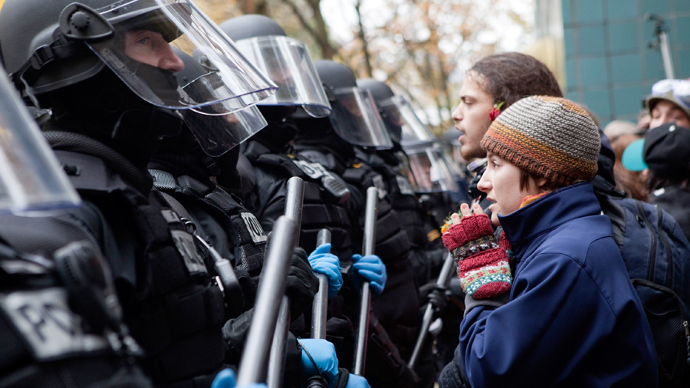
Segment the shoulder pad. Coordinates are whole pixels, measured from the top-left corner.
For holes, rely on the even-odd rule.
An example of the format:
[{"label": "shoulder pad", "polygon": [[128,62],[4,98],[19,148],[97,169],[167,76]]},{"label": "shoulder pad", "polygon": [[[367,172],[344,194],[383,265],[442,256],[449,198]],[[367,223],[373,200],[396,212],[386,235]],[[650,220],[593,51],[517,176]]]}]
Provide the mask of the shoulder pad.
[{"label": "shoulder pad", "polygon": [[335,159],[331,154],[327,155],[317,150],[309,150],[299,151],[299,156],[303,157],[307,159],[312,162],[318,163],[330,170],[334,170],[338,164]]},{"label": "shoulder pad", "polygon": [[67,151],[55,150],[54,152],[65,170],[71,182],[76,189],[80,189],[100,191],[111,191],[127,187],[127,185],[120,176],[110,169],[102,159],[92,156]]}]

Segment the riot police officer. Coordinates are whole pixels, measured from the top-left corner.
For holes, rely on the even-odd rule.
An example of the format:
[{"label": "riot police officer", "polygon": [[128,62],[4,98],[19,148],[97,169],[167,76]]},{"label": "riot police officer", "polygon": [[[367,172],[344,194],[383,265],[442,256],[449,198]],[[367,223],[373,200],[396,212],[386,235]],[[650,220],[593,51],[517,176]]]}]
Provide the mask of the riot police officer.
[{"label": "riot police officer", "polygon": [[[429,213],[420,206],[420,199],[417,193],[421,191],[421,179],[415,175],[416,169],[411,166],[412,162],[401,146],[403,133],[424,133],[431,137],[431,133],[417,116],[411,106],[403,96],[394,94],[391,88],[383,82],[372,79],[357,79],[357,85],[362,89],[367,90],[372,94],[393,143],[393,148],[383,150],[361,147],[355,147],[356,155],[383,177],[387,192],[391,200],[392,206],[401,222],[402,227],[411,242],[410,259],[415,269],[415,273],[418,284],[423,285],[432,280],[445,256],[444,248],[438,239],[434,238],[440,226],[439,223],[428,224]],[[439,166],[436,180],[441,182],[447,187],[448,176],[441,174],[447,170]],[[439,164],[444,162],[440,160],[433,161]],[[439,244],[432,244],[435,240]],[[448,210],[453,209],[449,205]]]},{"label": "riot police officer", "polygon": [[[95,245],[89,240],[90,236],[61,212],[66,208],[77,208],[80,200],[14,89],[8,81],[4,72],[0,69],[0,126],[3,134],[0,138],[0,159],[4,160],[0,175],[0,293],[0,342],[4,343],[0,362],[0,387],[63,386],[83,387],[102,384],[114,387],[151,387],[150,382],[136,365],[136,358],[142,354],[122,323],[122,310],[116,295],[109,269]],[[42,220],[57,228],[51,238],[32,241],[22,238],[27,220]]]},{"label": "riot police officer", "polygon": [[[385,268],[377,256],[354,256],[356,263],[352,264],[353,242],[353,231],[358,232],[356,213],[347,207],[351,191],[341,177],[325,168],[321,163],[305,158],[295,151],[290,143],[299,129],[294,123],[292,115],[298,114],[310,117],[325,117],[331,112],[330,104],[304,44],[286,36],[284,30],[274,21],[262,15],[245,15],[222,22],[219,26],[231,37],[254,64],[265,71],[279,87],[276,95],[257,104],[269,125],[242,145],[242,153],[239,165],[243,183],[242,191],[245,204],[256,214],[264,229],[270,230],[275,219],[284,212],[288,178],[295,176],[302,178],[305,184],[300,237],[300,246],[308,250],[324,251],[324,246],[316,246],[316,234],[325,227],[331,232],[331,252],[339,257],[346,273],[344,289],[337,295],[329,290],[331,315],[329,327],[344,328],[345,333],[329,331],[328,336],[340,350],[345,342],[352,341],[352,323],[348,317],[356,317],[356,313],[346,312],[347,307],[355,310],[359,297],[349,280],[361,276],[367,278],[381,292],[386,280]],[[339,352],[341,363],[347,365],[350,360]],[[355,241],[361,246],[361,237]],[[242,157],[247,161],[243,168]]]},{"label": "riot police officer", "polygon": [[[113,271],[115,288],[122,303],[124,320],[145,352],[144,369],[157,386],[192,387],[209,386],[217,371],[223,366],[224,352],[221,329],[227,318],[222,294],[213,277],[213,267],[208,256],[182,222],[180,215],[153,185],[146,166],[161,137],[178,133],[182,123],[178,110],[197,108],[243,95],[240,106],[264,97],[276,87],[237,54],[234,47],[193,3],[186,1],[131,1],[91,0],[78,3],[62,0],[49,2],[14,0],[5,2],[0,13],[0,43],[4,64],[25,100],[39,108],[50,108],[52,115],[43,128],[46,137],[84,201],[84,206],[69,215],[76,225],[89,232],[105,255]],[[171,48],[173,44],[187,52],[202,52],[208,65],[218,72],[218,83],[193,82],[182,86],[173,75],[184,69],[184,64]],[[40,238],[54,234],[49,224],[40,223],[25,238]]]},{"label": "riot police officer", "polygon": [[302,229],[300,235],[300,246],[309,251],[316,249],[316,235],[321,228],[328,228],[331,232],[332,252],[348,259],[353,252],[349,232],[351,221],[343,205],[350,193],[344,182],[317,163],[310,162],[296,153],[290,144],[297,130],[290,116],[299,108],[303,113],[317,117],[326,117],[330,112],[331,108],[315,71],[306,46],[298,40],[286,36],[284,30],[274,20],[262,15],[244,15],[226,21],[220,24],[221,29],[237,42],[238,46],[254,64],[265,71],[279,87],[276,94],[257,105],[269,124],[242,145],[242,152],[251,165],[251,169],[241,170],[245,180],[254,183],[242,189],[245,203],[254,211],[265,230],[271,231],[273,222],[284,212],[287,179],[295,175],[305,180],[305,195],[302,213]]},{"label": "riot police officer", "polygon": [[[305,45],[300,41],[287,37],[281,27],[274,21],[262,15],[245,15],[222,22],[220,27],[229,35],[257,66],[265,70],[279,86],[278,92],[271,98],[261,102],[258,107],[268,122],[267,126],[242,145],[244,156],[251,167],[240,171],[247,181],[255,182],[242,188],[244,201],[257,216],[265,230],[271,230],[275,219],[284,213],[288,180],[295,175],[302,178],[305,184],[300,237],[300,246],[309,251],[317,250],[316,237],[319,230],[326,228],[331,232],[331,250],[348,268],[352,252],[350,214],[344,204],[351,194],[341,177],[331,173],[320,164],[307,160],[294,151],[290,142],[298,130],[290,117],[298,108],[306,114],[322,117],[330,113],[330,105],[318,78]],[[330,297],[336,296],[337,290],[331,290]],[[221,170],[227,170],[221,163]],[[333,278],[328,283],[333,286]],[[335,300],[331,306],[339,304]],[[318,255],[325,248],[320,248]]]},{"label": "riot police officer", "polygon": [[[315,61],[315,67],[330,100],[333,111],[327,118],[308,118],[304,116],[294,119],[299,129],[295,141],[295,146],[300,154],[312,161],[321,163],[330,171],[340,176],[346,181],[353,192],[347,204],[352,214],[363,215],[365,191],[368,187],[375,186],[379,194],[375,253],[379,255],[386,266],[388,275],[387,285],[382,294],[372,302],[372,315],[378,318],[379,327],[370,330],[383,336],[394,350],[389,352],[381,351],[386,357],[377,358],[367,356],[367,377],[373,386],[413,386],[417,383],[402,358],[410,355],[416,337],[419,320],[418,288],[409,259],[410,243],[387,194],[384,178],[362,160],[356,158],[355,147],[380,148],[392,148],[392,142],[376,108],[375,102],[369,93],[358,88],[353,72],[344,65],[328,60]],[[363,216],[356,221],[360,228],[353,228],[353,236],[360,242],[363,223]],[[372,348],[383,341],[378,338],[370,343]],[[395,358],[395,368],[386,362]]]}]

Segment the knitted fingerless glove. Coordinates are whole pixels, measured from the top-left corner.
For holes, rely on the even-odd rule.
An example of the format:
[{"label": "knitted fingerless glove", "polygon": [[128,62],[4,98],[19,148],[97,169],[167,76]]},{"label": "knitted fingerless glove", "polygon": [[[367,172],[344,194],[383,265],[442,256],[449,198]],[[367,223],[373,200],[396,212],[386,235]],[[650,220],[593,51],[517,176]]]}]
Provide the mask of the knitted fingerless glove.
[{"label": "knitted fingerless glove", "polygon": [[503,232],[499,242],[496,241],[490,219],[486,214],[472,215],[462,217],[459,224],[453,225],[442,237],[444,245],[453,255],[458,264],[458,271],[464,293],[476,299],[486,299],[500,295],[510,290],[512,282],[512,276],[508,260],[509,256],[510,246]]}]

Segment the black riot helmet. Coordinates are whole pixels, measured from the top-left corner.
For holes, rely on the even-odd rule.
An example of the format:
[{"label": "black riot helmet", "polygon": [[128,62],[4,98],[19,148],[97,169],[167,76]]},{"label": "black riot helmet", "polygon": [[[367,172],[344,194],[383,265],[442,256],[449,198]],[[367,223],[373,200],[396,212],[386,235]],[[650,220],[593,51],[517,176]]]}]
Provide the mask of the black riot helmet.
[{"label": "black riot helmet", "polygon": [[354,74],[351,69],[344,65],[330,60],[320,60],[315,62],[315,67],[322,82],[324,90],[329,97],[333,110],[329,117],[332,127],[339,137],[353,145],[384,149],[392,148],[393,144],[373,98],[370,92],[359,88]]},{"label": "black riot helmet", "polygon": [[302,42],[296,39],[288,37],[282,27],[273,20],[263,15],[249,14],[226,20],[219,25],[220,29],[236,42],[238,48],[248,60],[267,75],[278,87],[276,93],[257,104],[261,106],[272,106],[264,113],[285,112],[285,117],[299,107],[311,117],[327,117],[331,111],[331,107],[322,87],[306,45]]},{"label": "black riot helmet", "polygon": [[377,102],[386,100],[391,98],[395,95],[390,87],[386,83],[370,78],[364,79],[357,79],[357,86],[370,92],[372,96]]},{"label": "black riot helmet", "polygon": [[272,19],[264,15],[256,14],[247,14],[227,20],[219,24],[220,29],[227,34],[233,41],[237,42],[246,39],[267,36],[287,36],[283,28],[276,22]]},{"label": "black riot helmet", "polygon": [[[95,77],[107,67],[130,89],[146,102],[162,108],[186,109],[232,99],[237,100],[237,110],[271,94],[275,87],[262,73],[244,59],[230,40],[189,0],[83,0],[77,3],[72,0],[6,0],[0,10],[0,50],[3,62],[15,85],[22,91],[23,97],[37,104],[43,95]],[[223,81],[224,87],[208,91],[206,100],[196,100],[188,94],[191,84],[184,91],[171,74],[181,70],[181,62],[172,55],[171,47],[177,47],[190,54],[196,51],[202,52]],[[194,87],[205,88],[206,84],[198,83]]]}]

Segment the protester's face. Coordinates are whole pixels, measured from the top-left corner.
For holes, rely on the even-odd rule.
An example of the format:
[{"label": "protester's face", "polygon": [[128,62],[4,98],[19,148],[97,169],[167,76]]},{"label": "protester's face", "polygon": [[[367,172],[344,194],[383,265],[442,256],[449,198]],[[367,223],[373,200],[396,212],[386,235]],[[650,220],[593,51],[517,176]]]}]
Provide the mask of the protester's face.
[{"label": "protester's face", "polygon": [[176,55],[169,43],[163,37],[160,33],[148,30],[135,30],[126,32],[125,39],[125,54],[132,59],[145,64],[174,72],[178,72],[184,70],[184,64],[180,57]]},{"label": "protester's face", "polygon": [[690,127],[690,118],[686,115],[682,109],[672,102],[664,100],[659,100],[651,111],[651,118],[649,124],[649,128],[654,128],[663,124],[675,122],[678,126],[686,127]]},{"label": "protester's face", "polygon": [[461,145],[461,154],[464,159],[470,161],[476,158],[480,158],[486,155],[485,151],[480,146],[480,141],[491,124],[489,114],[493,107],[493,97],[483,90],[481,86],[477,81],[478,75],[470,73],[464,79],[460,93],[460,103],[456,109],[452,112],[452,117],[455,122],[455,128],[462,132],[459,138]]},{"label": "protester's face", "polygon": [[521,174],[519,168],[512,163],[492,153],[487,154],[488,161],[486,170],[478,184],[478,188],[483,192],[487,194],[487,199],[493,203],[490,207],[492,214],[492,222],[495,226],[499,224],[497,214],[505,215],[509,214],[519,209],[524,198],[529,195],[540,194],[538,183],[531,179],[527,188],[522,188],[520,184]]}]

